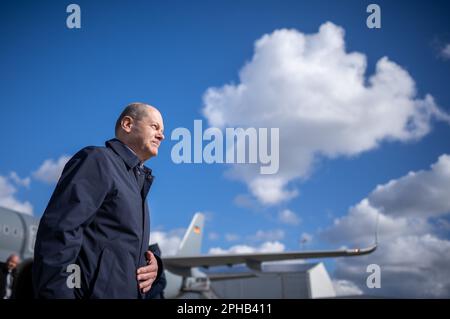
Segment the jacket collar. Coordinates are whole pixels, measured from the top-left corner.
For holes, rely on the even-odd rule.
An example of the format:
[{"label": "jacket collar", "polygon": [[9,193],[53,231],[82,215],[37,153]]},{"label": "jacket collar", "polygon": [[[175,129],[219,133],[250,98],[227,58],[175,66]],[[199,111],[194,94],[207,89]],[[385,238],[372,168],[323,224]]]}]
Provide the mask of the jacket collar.
[{"label": "jacket collar", "polygon": [[[118,139],[114,138],[105,142],[105,146],[112,148],[114,152],[118,154],[122,159],[125,163],[127,165],[128,169],[133,168],[140,164],[140,160],[125,144]],[[151,174],[152,170],[144,165],[144,170],[147,174]]]}]

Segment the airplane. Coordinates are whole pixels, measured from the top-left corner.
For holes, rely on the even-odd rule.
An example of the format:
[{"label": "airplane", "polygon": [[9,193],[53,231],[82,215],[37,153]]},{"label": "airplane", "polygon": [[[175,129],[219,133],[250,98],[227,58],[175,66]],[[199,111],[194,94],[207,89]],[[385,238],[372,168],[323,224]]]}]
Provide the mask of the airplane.
[{"label": "airplane", "polygon": [[[376,250],[377,244],[361,249],[347,249],[316,251],[299,251],[267,253],[224,254],[210,255],[200,255],[205,218],[203,214],[196,212],[185,234],[175,255],[165,257],[162,251],[162,258],[167,284],[164,290],[164,298],[176,298],[187,292],[202,292],[205,297],[214,297],[210,289],[212,281],[226,280],[259,276],[262,275],[262,263],[266,262],[305,259],[360,256],[370,254]],[[31,216],[8,209],[0,207],[0,261],[5,261],[10,254],[15,253],[19,255],[23,261],[32,259],[34,251],[34,246],[39,220]],[[200,269],[218,266],[230,266],[244,264],[253,272],[249,273],[208,274]]]}]

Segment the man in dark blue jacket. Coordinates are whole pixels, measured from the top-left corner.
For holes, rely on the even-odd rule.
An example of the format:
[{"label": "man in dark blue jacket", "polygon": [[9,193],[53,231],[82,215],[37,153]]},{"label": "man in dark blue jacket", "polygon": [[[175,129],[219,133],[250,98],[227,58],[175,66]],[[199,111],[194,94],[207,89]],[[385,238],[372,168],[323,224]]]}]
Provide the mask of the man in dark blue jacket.
[{"label": "man in dark blue jacket", "polygon": [[106,147],[86,147],[73,156],[66,165],[40,222],[36,240],[33,270],[33,286],[36,297],[45,298],[146,298],[152,286],[156,287],[163,269],[161,259],[148,250],[150,221],[146,197],[154,178],[150,169],[143,165],[146,160],[157,155],[160,144],[164,137],[162,116],[156,108],[142,103],[134,103],[127,106],[117,120],[115,130],[116,138],[106,142]]}]

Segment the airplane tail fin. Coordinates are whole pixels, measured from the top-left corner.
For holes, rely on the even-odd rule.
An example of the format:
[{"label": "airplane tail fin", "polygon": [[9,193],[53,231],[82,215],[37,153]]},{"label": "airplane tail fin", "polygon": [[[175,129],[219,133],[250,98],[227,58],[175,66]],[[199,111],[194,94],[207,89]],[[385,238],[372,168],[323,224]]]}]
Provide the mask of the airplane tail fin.
[{"label": "airplane tail fin", "polygon": [[204,215],[200,213],[196,213],[193,218],[182,240],[176,255],[179,256],[197,255],[200,254],[201,250],[202,239],[204,230]]}]

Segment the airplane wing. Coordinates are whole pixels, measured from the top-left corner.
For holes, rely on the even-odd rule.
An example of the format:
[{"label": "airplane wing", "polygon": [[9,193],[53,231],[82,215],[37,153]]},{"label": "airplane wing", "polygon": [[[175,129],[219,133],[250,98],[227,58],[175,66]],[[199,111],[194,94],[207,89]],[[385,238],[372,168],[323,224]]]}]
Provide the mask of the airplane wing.
[{"label": "airplane wing", "polygon": [[258,276],[254,273],[243,273],[241,274],[208,274],[208,279],[211,281],[224,281],[234,279],[253,278]]},{"label": "airplane wing", "polygon": [[272,253],[259,253],[237,254],[204,255],[188,256],[175,256],[163,257],[163,263],[167,270],[184,276],[193,267],[203,267],[207,268],[213,266],[221,266],[226,265],[231,266],[237,264],[246,264],[249,268],[260,271],[262,262],[286,260],[299,259],[324,258],[335,257],[346,257],[363,255],[373,253],[378,246],[376,245],[361,249],[346,249],[326,251],[303,251]]}]

